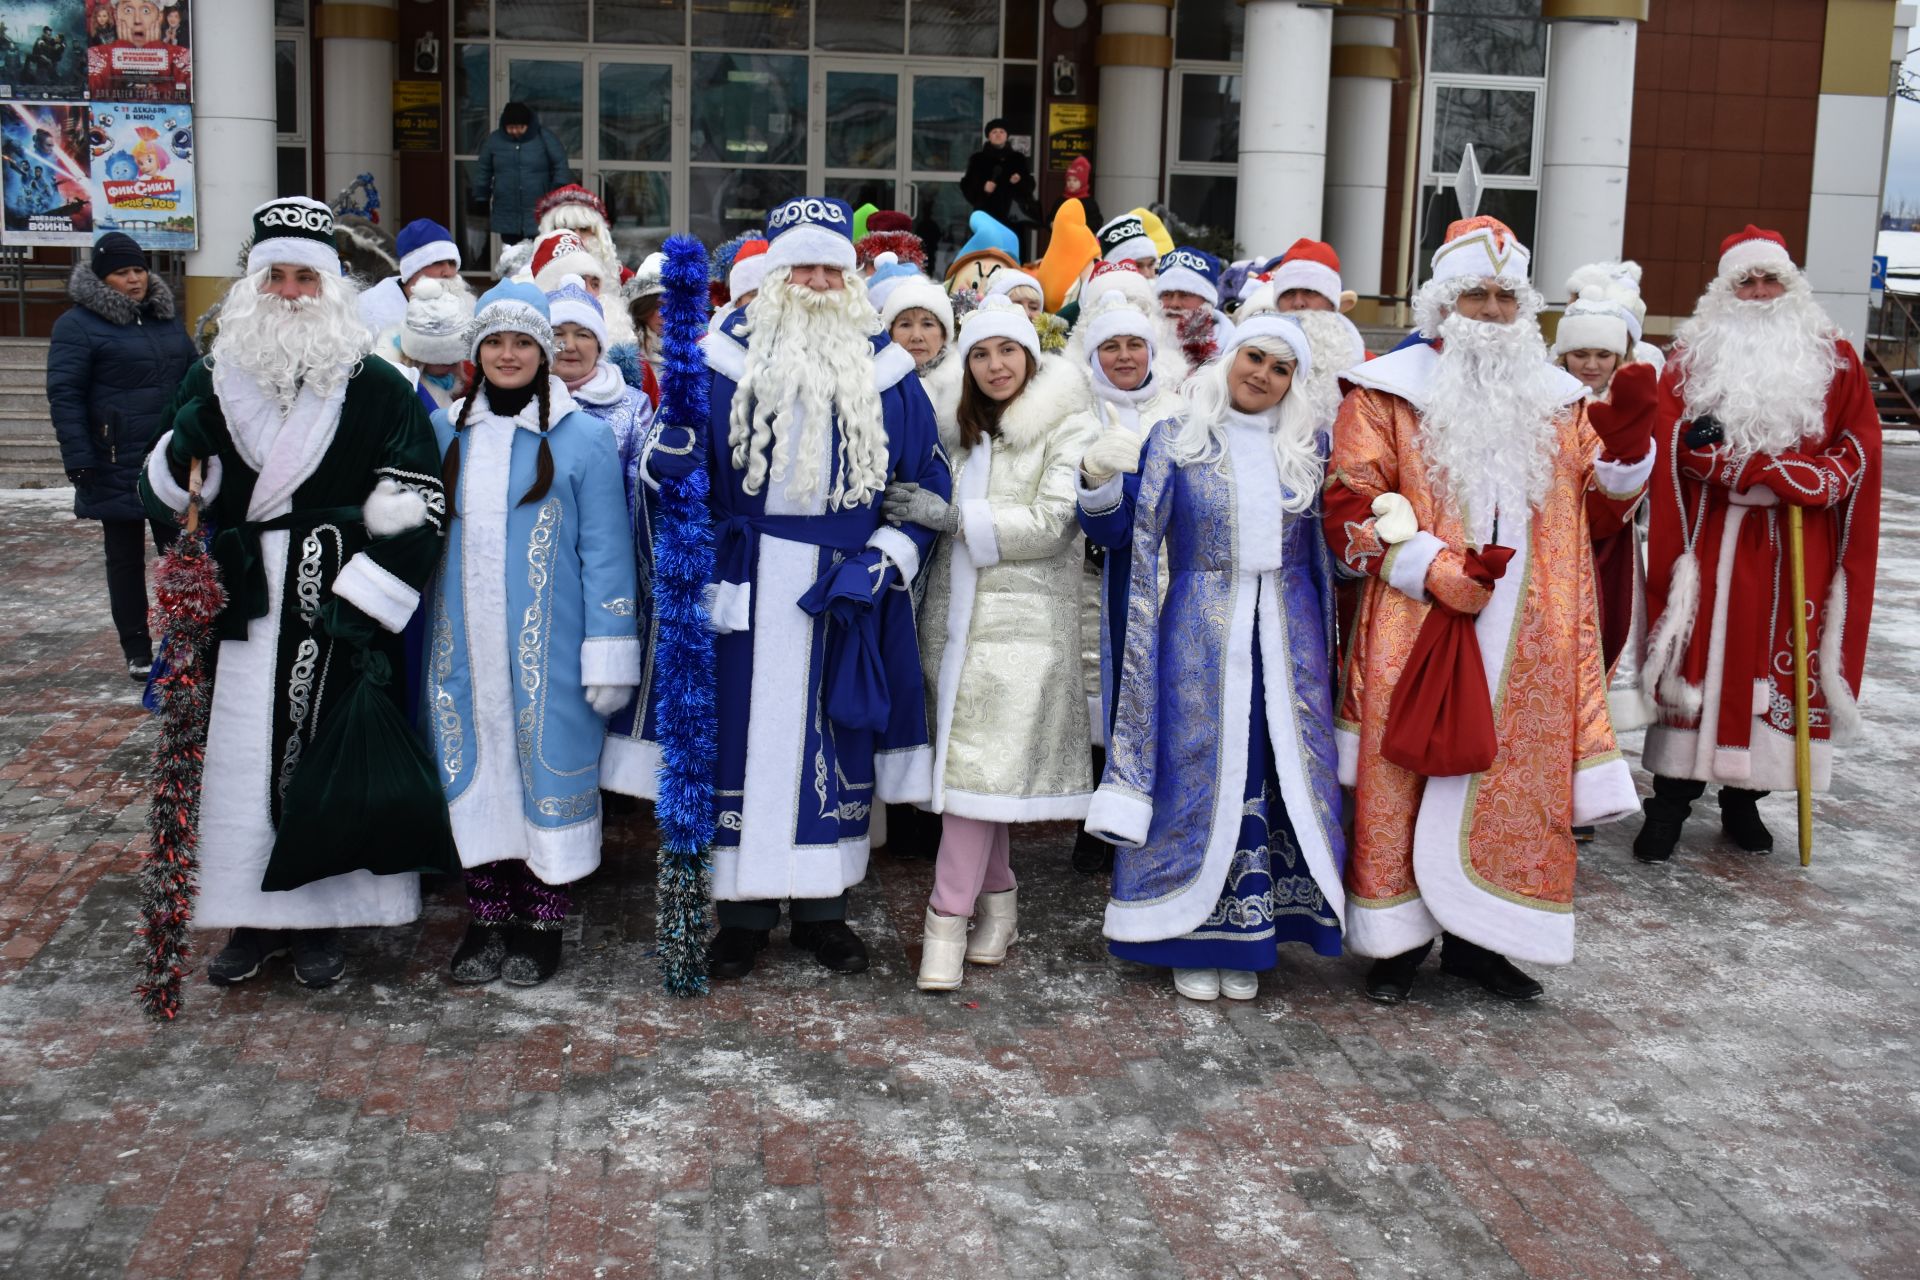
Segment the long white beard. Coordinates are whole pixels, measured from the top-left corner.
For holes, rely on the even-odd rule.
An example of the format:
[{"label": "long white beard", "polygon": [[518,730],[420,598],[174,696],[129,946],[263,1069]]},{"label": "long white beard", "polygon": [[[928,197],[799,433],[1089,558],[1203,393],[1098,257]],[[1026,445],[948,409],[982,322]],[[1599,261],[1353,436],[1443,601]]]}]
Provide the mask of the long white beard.
[{"label": "long white beard", "polygon": [[1689,419],[1710,415],[1719,422],[1735,460],[1793,449],[1808,437],[1824,436],[1826,394],[1838,366],[1837,330],[1801,279],[1790,282],[1787,294],[1766,302],[1741,302],[1725,282],[1716,278],[1676,336],[1684,402]]},{"label": "long white beard", "polygon": [[[768,283],[748,306],[746,367],[731,406],[728,437],[733,465],[744,472],[743,487],[750,494],[760,492],[768,479],[785,483],[790,497],[807,502],[826,492],[828,509],[864,506],[885,487],[889,444],[874,376],[871,336],[878,326],[861,281],[849,274],[844,289],[819,293],[781,281]],[[837,413],[841,440],[829,488],[820,467]]]},{"label": "long white beard", "polygon": [[1289,314],[1306,336],[1312,360],[1310,372],[1305,380],[1297,380],[1293,394],[1303,394],[1317,427],[1324,429],[1331,424],[1338,410],[1342,395],[1339,385],[1339,376],[1355,363],[1353,329],[1345,317],[1336,312],[1305,310]]},{"label": "long white beard", "polygon": [[1476,543],[1492,542],[1499,510],[1537,509],[1548,494],[1560,439],[1555,421],[1563,405],[1539,328],[1527,321],[1493,325],[1451,313],[1438,326],[1443,345],[1422,413],[1417,441],[1436,492],[1446,495]]},{"label": "long white beard", "polygon": [[345,381],[371,349],[372,337],[360,320],[352,291],[342,282],[323,277],[319,296],[289,300],[259,290],[267,275],[264,270],[235,283],[221,306],[218,331],[211,350],[212,362],[248,373],[274,396],[283,414],[289,411],[304,384],[324,398]]}]

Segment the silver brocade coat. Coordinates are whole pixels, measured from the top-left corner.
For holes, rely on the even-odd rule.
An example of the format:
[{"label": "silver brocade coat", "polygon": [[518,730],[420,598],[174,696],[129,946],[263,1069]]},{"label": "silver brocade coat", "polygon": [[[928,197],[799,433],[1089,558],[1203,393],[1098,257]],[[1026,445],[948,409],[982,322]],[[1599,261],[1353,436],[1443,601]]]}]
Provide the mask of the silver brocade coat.
[{"label": "silver brocade coat", "polygon": [[1083,545],[1075,517],[1077,469],[1092,433],[1071,421],[1087,394],[1084,374],[1057,358],[1046,357],[1032,382],[1001,418],[1000,435],[989,444],[962,451],[951,414],[940,417],[940,433],[953,465],[955,501],[961,512],[961,537],[942,537],[929,567],[919,630],[935,752],[933,810],[988,821],[1019,822],[1084,818],[1093,788],[1088,720],[1081,678],[1080,585]]}]

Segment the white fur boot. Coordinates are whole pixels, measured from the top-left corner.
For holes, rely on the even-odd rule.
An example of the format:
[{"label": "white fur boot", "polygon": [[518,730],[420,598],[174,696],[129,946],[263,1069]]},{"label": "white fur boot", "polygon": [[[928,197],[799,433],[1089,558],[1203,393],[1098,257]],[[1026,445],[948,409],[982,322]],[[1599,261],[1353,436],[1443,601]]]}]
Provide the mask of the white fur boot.
[{"label": "white fur boot", "polygon": [[981,894],[977,901],[978,920],[965,952],[965,960],[975,964],[995,966],[1003,963],[1010,945],[1017,940],[1017,888],[1001,892]]},{"label": "white fur boot", "polygon": [[953,990],[961,986],[967,947],[968,918],[963,916],[942,916],[928,906],[924,923],[923,954],[917,982],[919,989],[931,991]]}]

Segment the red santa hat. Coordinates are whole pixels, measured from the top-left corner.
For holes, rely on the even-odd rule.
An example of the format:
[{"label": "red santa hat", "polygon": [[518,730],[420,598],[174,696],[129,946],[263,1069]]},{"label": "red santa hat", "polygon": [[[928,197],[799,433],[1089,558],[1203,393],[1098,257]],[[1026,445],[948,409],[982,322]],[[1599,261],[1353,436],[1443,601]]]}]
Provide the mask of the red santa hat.
[{"label": "red santa hat", "polygon": [[729,297],[736,300],[750,293],[758,292],[771,266],[766,257],[769,243],[762,239],[751,239],[742,243],[735,255],[728,277]]},{"label": "red santa hat", "polygon": [[578,234],[571,230],[558,230],[541,237],[536,246],[530,266],[535,285],[545,291],[558,289],[563,278],[570,274],[599,279],[603,287],[608,283],[603,279],[607,268],[589,249]]},{"label": "red santa hat", "polygon": [[1342,308],[1343,285],[1341,279],[1339,258],[1332,246],[1324,242],[1301,238],[1288,249],[1269,276],[1276,298],[1293,289],[1306,289],[1321,295],[1337,310]]},{"label": "red santa hat", "polygon": [[1784,277],[1796,274],[1798,269],[1790,256],[1784,236],[1780,232],[1760,228],[1750,223],[1744,229],[1725,238],[1721,245],[1717,274],[1722,279],[1732,282],[1753,271],[1769,272]]}]

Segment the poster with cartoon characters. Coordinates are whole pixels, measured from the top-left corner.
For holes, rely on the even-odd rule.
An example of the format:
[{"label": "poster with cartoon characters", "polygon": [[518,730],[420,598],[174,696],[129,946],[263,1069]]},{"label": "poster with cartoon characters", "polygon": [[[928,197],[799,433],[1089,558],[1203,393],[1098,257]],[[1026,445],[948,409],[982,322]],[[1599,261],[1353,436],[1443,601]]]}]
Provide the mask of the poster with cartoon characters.
[{"label": "poster with cartoon characters", "polygon": [[94,232],[125,231],[146,249],[184,250],[197,247],[197,231],[194,174],[194,135],[191,108],[183,104],[93,103],[88,135]]},{"label": "poster with cartoon characters", "polygon": [[0,103],[0,146],[4,152],[4,220],[0,238],[8,245],[90,245],[94,230],[88,142],[89,114],[85,104]]},{"label": "poster with cartoon characters", "polygon": [[0,98],[31,100],[73,100],[87,97],[87,0],[0,0]]},{"label": "poster with cartoon characters", "polygon": [[87,0],[87,85],[92,99],[144,103],[191,101],[192,71],[189,0]]}]

